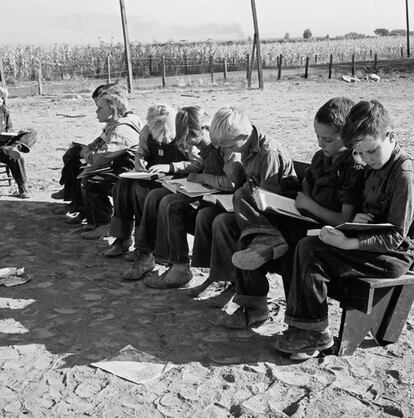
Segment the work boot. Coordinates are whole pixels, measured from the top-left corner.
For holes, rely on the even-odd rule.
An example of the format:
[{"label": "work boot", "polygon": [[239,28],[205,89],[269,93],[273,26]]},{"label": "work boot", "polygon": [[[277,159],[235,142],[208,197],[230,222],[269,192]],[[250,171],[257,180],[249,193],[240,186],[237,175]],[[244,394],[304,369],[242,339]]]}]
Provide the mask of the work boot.
[{"label": "work boot", "polygon": [[225,314],[222,323],[226,328],[237,329],[245,329],[258,326],[264,323],[269,317],[269,313],[267,305],[263,305],[265,306],[259,308],[255,308],[239,307],[232,315]]},{"label": "work boot", "polygon": [[111,245],[109,249],[105,250],[103,254],[107,257],[115,257],[120,256],[126,253],[132,243],[132,239],[124,239],[116,238],[112,245]]},{"label": "work boot", "polygon": [[278,235],[259,235],[254,238],[246,249],[234,253],[232,257],[232,262],[234,266],[242,270],[255,270],[259,268],[268,261],[279,258],[286,254],[289,248],[283,236],[279,233]]},{"label": "work boot", "polygon": [[155,259],[152,253],[146,253],[139,251],[136,259],[133,265],[121,275],[122,279],[130,281],[136,281],[142,279],[145,274],[154,270],[155,266]]},{"label": "work boot", "polygon": [[283,333],[279,335],[275,343],[275,348],[279,351],[286,353],[291,354],[290,358],[293,360],[305,360],[313,357],[317,357],[321,351],[325,350],[333,346],[334,342],[333,337],[328,328],[326,331],[321,332],[310,330],[305,330],[290,326]]},{"label": "work boot", "polygon": [[27,189],[25,184],[21,184],[23,185],[18,185],[18,197],[22,199],[26,199],[30,198],[30,195]]},{"label": "work boot", "polygon": [[150,275],[144,278],[144,284],[148,287],[160,289],[177,288],[185,286],[192,278],[192,274],[188,265],[189,264],[174,264],[160,276],[156,275]]}]

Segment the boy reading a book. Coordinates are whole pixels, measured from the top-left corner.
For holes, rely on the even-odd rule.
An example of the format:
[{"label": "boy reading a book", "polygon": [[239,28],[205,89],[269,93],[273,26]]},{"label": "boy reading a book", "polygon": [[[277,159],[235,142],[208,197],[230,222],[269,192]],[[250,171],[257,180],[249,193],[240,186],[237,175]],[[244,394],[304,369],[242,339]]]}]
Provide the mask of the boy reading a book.
[{"label": "boy reading a book", "polygon": [[[149,107],[147,117],[147,126],[143,129],[137,154],[135,167],[136,171],[144,171],[156,174],[171,174],[177,176],[182,176],[192,171],[198,171],[201,166],[201,158],[192,146],[185,144],[182,138],[183,133],[194,127],[187,117],[187,109],[183,108],[177,112],[170,106],[161,104]],[[141,253],[137,248],[139,233],[142,225],[149,225],[149,233],[155,238],[155,232],[158,206],[161,199],[171,192],[163,187],[156,181],[120,179],[113,190],[114,206],[114,215],[111,222],[110,235],[116,237],[114,243],[103,255],[108,256],[117,256],[126,252],[132,243],[131,234],[135,223],[135,250],[125,255],[128,260],[135,262],[133,266],[124,273],[123,278],[132,280],[136,277],[139,264],[134,261],[142,260]],[[196,123],[201,132],[203,126],[201,112]]]},{"label": "boy reading a book", "polygon": [[[219,110],[214,117],[210,133],[213,145],[229,152],[240,152],[247,182],[245,186],[238,190],[251,187],[251,185],[259,186],[274,192],[291,189],[297,191],[299,187],[291,158],[278,142],[262,134],[253,126],[245,113],[236,107],[227,107]],[[221,213],[224,211],[216,206],[201,209],[197,216],[193,252],[192,267],[210,267],[210,277],[200,288],[200,297],[205,290],[208,294],[223,283],[235,281],[235,269],[231,262],[231,257],[236,248],[237,241],[240,235],[240,230],[234,213]],[[226,295],[230,294],[227,290]]]},{"label": "boy reading a book", "polygon": [[[105,130],[107,126],[104,127],[103,133],[87,145],[81,144],[74,142],[63,155],[63,166],[61,173],[60,183],[64,188],[51,194],[52,199],[61,199],[70,203],[64,207],[55,211],[56,214],[66,214],[67,212],[78,213],[78,215],[66,218],[66,223],[73,224],[81,224],[85,216],[85,211],[81,188],[81,182],[78,176],[83,168],[86,164],[82,158],[81,153],[97,151],[102,142],[102,138],[105,134]],[[99,85],[92,93],[92,98],[97,106],[98,100],[101,95],[105,93],[112,93],[122,97],[126,97],[126,90],[120,85],[116,83]],[[127,107],[125,113],[121,116],[123,121],[137,127],[139,131],[142,126],[142,122],[138,116]]]},{"label": "boy reading a book", "polygon": [[[162,199],[158,211],[157,229],[154,253],[156,259],[166,260],[170,266],[160,277],[157,273],[146,275],[144,282],[146,286],[154,288],[171,288],[183,286],[191,280],[192,274],[189,265],[189,250],[187,240],[187,232],[194,232],[194,227],[197,211],[191,204],[202,199],[202,197],[188,197],[181,193],[167,195]],[[230,193],[242,185],[244,178],[244,171],[240,161],[240,154],[231,152],[226,153],[212,145],[208,129],[198,132],[190,129],[186,134],[186,143],[197,147],[203,160],[203,171],[199,173],[192,173],[187,177],[188,181],[205,185],[224,192]],[[190,117],[194,117],[194,113],[202,110],[197,107],[188,108]],[[215,121],[213,118],[213,131]]]},{"label": "boy reading a book", "polygon": [[[266,275],[268,268],[267,262],[274,259],[284,259],[279,261],[284,279],[285,291],[288,292],[290,266],[296,244],[306,233],[307,229],[316,227],[308,221],[259,210],[252,191],[243,187],[234,195],[235,216],[242,233],[238,244],[239,250],[232,255],[232,262],[237,269],[236,280],[237,291],[234,301],[241,306],[233,315],[224,317],[224,325],[233,328],[245,328],[255,324],[254,318],[264,319],[268,316],[267,297],[269,285]],[[356,163],[351,150],[346,148],[341,137],[341,130],[353,103],[350,99],[343,97],[336,97],[325,103],[317,112],[314,119],[314,127],[320,149],[314,156],[302,184],[302,190],[296,194],[296,207],[323,224],[337,225],[351,219],[359,202],[362,189],[362,165]]]},{"label": "boy reading a book", "polygon": [[376,100],[359,102],[352,108],[342,131],[343,142],[356,153],[366,164],[362,206],[362,211],[355,216],[354,222],[377,223],[388,222],[394,224],[394,229],[377,232],[363,232],[356,236],[350,237],[330,226],[323,227],[318,237],[305,237],[298,243],[295,255],[285,317],[288,328],[276,341],[276,348],[280,351],[291,354],[291,359],[304,359],[316,356],[319,352],[332,346],[333,340],[328,324],[327,290],[330,283],[340,286],[340,282],[355,277],[389,278],[401,276],[409,270],[414,260],[413,222],[414,218],[414,166],[412,157],[402,150],[397,142],[390,117],[383,105]]}]

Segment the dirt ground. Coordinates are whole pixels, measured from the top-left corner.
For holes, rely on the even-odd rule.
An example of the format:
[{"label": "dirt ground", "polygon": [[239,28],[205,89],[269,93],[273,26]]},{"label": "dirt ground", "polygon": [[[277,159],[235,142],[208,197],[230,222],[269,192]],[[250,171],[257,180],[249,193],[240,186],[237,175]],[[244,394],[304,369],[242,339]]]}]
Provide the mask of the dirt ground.
[{"label": "dirt ground", "polygon": [[[102,130],[95,116],[95,108],[89,93],[69,95],[10,99],[8,103],[16,128],[33,127],[39,131],[39,141],[26,159],[32,198],[24,201],[10,197],[8,187],[0,188],[0,267],[23,266],[33,280],[15,287],[0,287],[0,415],[6,417],[30,416],[39,417],[91,416],[96,417],[288,417],[412,417],[414,408],[414,309],[411,313],[398,343],[378,348],[368,337],[352,357],[339,357],[330,355],[300,363],[291,362],[273,348],[274,335],[283,329],[284,300],[280,277],[271,275],[272,290],[269,299],[273,319],[260,327],[246,331],[229,331],[219,325],[222,310],[210,308],[205,302],[192,299],[185,290],[157,290],[146,288],[141,282],[127,283],[120,280],[120,275],[129,265],[124,259],[108,260],[101,255],[108,244],[105,240],[90,242],[80,239],[78,227],[65,224],[53,211],[59,204],[49,198],[51,192],[58,190],[62,153],[72,140],[93,140]],[[245,109],[258,128],[281,141],[296,159],[308,161],[317,148],[312,122],[316,109],[332,96],[345,95],[355,100],[378,98],[392,114],[400,143],[414,154],[413,131],[414,77],[382,79],[379,83],[347,83],[337,80],[298,80],[267,84],[264,91],[242,89],[233,87],[204,89],[173,89],[136,92],[130,98],[131,106],[143,119],[149,105],[162,102],[177,106],[199,104],[212,114],[223,105],[236,105]],[[142,352],[170,362],[174,367],[160,378],[146,385],[136,385],[89,365],[114,354],[129,344]],[[333,302],[330,310],[334,333],[338,330],[340,308]],[[208,277],[208,271],[194,270],[196,276]]]}]

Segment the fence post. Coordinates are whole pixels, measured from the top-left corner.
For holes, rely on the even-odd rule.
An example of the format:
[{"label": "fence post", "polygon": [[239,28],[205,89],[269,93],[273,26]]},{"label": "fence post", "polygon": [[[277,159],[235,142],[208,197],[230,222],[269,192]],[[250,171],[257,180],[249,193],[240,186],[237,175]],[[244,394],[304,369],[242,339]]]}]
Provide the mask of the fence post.
[{"label": "fence post", "polygon": [[404,56],[403,47],[400,48],[401,58],[405,57]]},{"label": "fence post", "polygon": [[305,73],[304,78],[307,79],[308,77],[309,60],[309,56],[306,57],[305,66]]},{"label": "fence post", "polygon": [[111,70],[110,57],[108,54],[107,59],[107,84],[111,83]]},{"label": "fence post", "polygon": [[214,80],[214,74],[213,61],[213,57],[211,54],[209,57],[209,66],[211,78],[211,81],[213,84]]},{"label": "fence post", "polygon": [[224,59],[224,82],[228,81],[227,80],[227,59]]},{"label": "fence post", "polygon": [[42,64],[40,61],[39,64],[37,73],[38,89],[38,93],[39,95],[43,95],[43,91],[42,76]]},{"label": "fence post", "polygon": [[233,57],[232,60],[232,70],[234,73],[235,69],[235,57]]},{"label": "fence post", "polygon": [[331,79],[332,77],[332,70],[333,58],[333,54],[330,54],[329,69],[329,73],[328,78]]},{"label": "fence post", "polygon": [[317,54],[315,54],[314,61],[315,64],[317,64],[317,60],[318,60]]},{"label": "fence post", "polygon": [[371,60],[373,56],[372,49],[370,49],[370,58]]},{"label": "fence post", "polygon": [[278,72],[277,79],[280,80],[281,78],[282,63],[283,57],[281,53],[278,58]]},{"label": "fence post", "polygon": [[162,84],[165,89],[166,83],[166,79],[165,81],[166,73],[165,62],[165,58],[163,54],[161,61],[162,59]]},{"label": "fence post", "polygon": [[186,55],[184,55],[184,74],[187,75],[188,73],[188,59]]},{"label": "fence post", "polygon": [[351,61],[352,61],[351,74],[353,77],[355,74],[355,54],[352,54]]},{"label": "fence post", "polygon": [[249,79],[250,67],[250,55],[251,54],[247,53],[247,57],[246,60],[247,58],[246,67],[246,78]]},{"label": "fence post", "polygon": [[375,52],[374,57],[374,73],[377,73],[378,72],[377,65],[377,55]]},{"label": "fence post", "polygon": [[4,71],[4,67],[2,58],[0,58],[0,73],[1,83],[5,88],[6,84],[5,75]]},{"label": "fence post", "polygon": [[151,77],[153,72],[152,65],[153,61],[153,57],[151,54],[149,57],[149,74]]}]

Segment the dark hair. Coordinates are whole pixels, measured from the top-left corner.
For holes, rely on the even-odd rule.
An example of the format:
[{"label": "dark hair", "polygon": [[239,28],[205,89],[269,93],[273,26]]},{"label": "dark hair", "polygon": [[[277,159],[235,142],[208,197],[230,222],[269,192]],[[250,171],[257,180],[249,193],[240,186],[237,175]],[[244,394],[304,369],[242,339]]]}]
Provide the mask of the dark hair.
[{"label": "dark hair", "polygon": [[342,136],[345,146],[349,148],[353,147],[357,143],[368,137],[375,138],[386,133],[390,129],[392,129],[392,122],[388,112],[381,103],[376,100],[372,100],[370,101],[360,101],[354,106],[352,108],[346,120],[346,122],[342,130]]},{"label": "dark hair", "polygon": [[113,83],[99,85],[93,92],[92,95],[92,99],[95,100],[104,92],[113,91],[116,93],[126,95],[126,91],[124,87],[122,86],[117,82]]},{"label": "dark hair", "polygon": [[345,121],[351,109],[355,103],[350,99],[346,97],[334,97],[326,102],[317,112],[315,116],[315,120],[320,123],[326,125],[332,126],[340,133],[345,123]]}]

